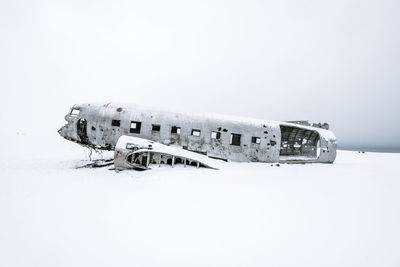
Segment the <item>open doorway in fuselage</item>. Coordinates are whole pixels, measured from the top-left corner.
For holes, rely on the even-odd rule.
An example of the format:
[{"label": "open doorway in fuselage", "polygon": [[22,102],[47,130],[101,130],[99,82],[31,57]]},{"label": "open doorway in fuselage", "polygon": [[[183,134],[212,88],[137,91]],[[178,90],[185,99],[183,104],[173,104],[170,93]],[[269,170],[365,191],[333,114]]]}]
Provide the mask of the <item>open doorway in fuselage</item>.
[{"label": "open doorway in fuselage", "polygon": [[86,119],[82,118],[78,120],[77,125],[77,134],[80,140],[80,143],[84,144],[88,144],[87,126],[87,122]]}]

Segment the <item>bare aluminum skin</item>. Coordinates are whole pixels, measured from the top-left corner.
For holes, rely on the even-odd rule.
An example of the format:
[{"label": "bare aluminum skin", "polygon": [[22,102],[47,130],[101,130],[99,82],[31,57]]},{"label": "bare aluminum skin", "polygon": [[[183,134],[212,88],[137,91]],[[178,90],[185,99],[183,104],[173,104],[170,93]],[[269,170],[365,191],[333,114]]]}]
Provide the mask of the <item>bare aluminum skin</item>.
[{"label": "bare aluminum skin", "polygon": [[[323,123],[323,128],[311,126],[304,123],[295,123],[216,115],[200,114],[195,115],[161,110],[133,105],[114,103],[97,104],[91,103],[75,104],[64,118],[68,123],[57,132],[66,139],[91,148],[106,150],[114,150],[120,136],[131,136],[146,139],[166,145],[173,145],[181,147],[186,150],[203,154],[209,157],[238,162],[266,162],[273,163],[277,162],[294,163],[333,163],[336,157],[336,136]],[[132,122],[141,122],[140,133],[132,133]],[[240,144],[232,145],[232,135],[239,136]],[[180,127],[179,134],[170,130],[174,127]],[[193,130],[200,130],[199,136],[193,135]],[[219,139],[213,138],[212,132],[218,133]],[[159,130],[155,130],[154,125],[160,125]],[[115,121],[120,121],[117,126]]]}]

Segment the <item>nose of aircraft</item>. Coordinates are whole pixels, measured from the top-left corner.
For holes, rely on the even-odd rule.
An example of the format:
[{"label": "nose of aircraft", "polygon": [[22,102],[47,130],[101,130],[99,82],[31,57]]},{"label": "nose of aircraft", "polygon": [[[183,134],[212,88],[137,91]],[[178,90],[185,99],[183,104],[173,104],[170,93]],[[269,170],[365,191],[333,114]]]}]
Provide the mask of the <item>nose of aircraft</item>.
[{"label": "nose of aircraft", "polygon": [[61,127],[58,131],[59,135],[63,137],[64,138],[68,137],[67,136],[66,130],[66,126]]}]

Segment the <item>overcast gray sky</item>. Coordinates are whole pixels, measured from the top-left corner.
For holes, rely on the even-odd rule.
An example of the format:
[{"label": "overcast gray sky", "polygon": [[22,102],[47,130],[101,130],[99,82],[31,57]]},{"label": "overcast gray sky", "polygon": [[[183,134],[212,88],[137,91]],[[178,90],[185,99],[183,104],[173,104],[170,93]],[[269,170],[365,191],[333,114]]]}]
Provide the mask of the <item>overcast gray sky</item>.
[{"label": "overcast gray sky", "polygon": [[34,131],[55,137],[57,128],[64,124],[63,116],[74,103],[97,101],[115,101],[173,108],[184,111],[229,114],[276,120],[304,120],[329,122],[341,146],[363,146],[400,147],[400,17],[400,1],[304,1],[300,0],[286,1],[175,1],[117,1],[12,1],[0,0],[0,64],[1,120],[9,126],[2,131]]}]

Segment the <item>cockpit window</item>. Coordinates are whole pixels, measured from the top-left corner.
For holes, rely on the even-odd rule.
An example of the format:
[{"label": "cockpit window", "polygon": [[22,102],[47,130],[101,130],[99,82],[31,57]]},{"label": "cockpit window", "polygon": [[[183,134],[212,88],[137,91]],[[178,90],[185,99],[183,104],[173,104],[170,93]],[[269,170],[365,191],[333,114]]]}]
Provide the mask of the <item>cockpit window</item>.
[{"label": "cockpit window", "polygon": [[80,112],[80,110],[78,109],[72,109],[70,115],[73,116],[78,116]]}]

